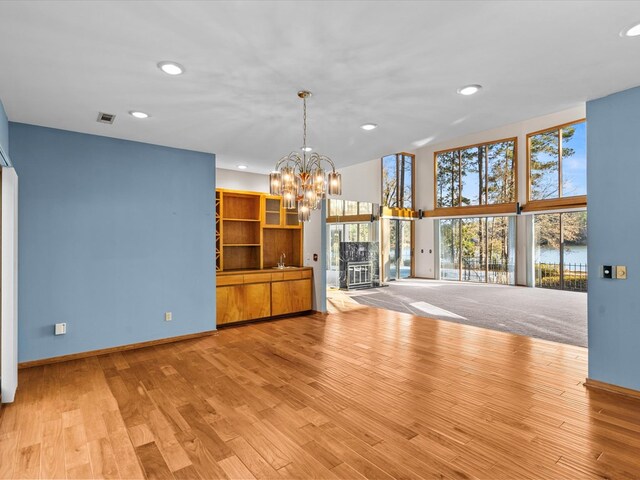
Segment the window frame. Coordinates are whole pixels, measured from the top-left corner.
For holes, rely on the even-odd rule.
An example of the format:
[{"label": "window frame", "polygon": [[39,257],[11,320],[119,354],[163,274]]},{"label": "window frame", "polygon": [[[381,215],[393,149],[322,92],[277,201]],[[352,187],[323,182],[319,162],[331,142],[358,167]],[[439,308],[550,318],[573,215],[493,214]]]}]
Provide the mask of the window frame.
[{"label": "window frame", "polygon": [[[569,126],[581,123],[586,123],[586,118],[582,118],[576,120],[557,125],[533,132],[527,133],[526,138],[526,203],[521,209],[528,211],[536,211],[553,210],[571,208],[587,208],[587,195],[570,196],[547,199],[531,200],[531,137],[556,130],[560,131],[562,129]],[[559,152],[558,166],[559,192],[561,191],[562,171],[562,156],[561,154],[562,148],[560,145]]]},{"label": "window frame", "polygon": [[[433,163],[433,187],[434,209],[428,213],[424,212],[426,216],[440,217],[457,216],[495,215],[515,212],[518,199],[518,136],[482,142],[445,149],[434,152]],[[437,177],[438,169],[438,155],[445,153],[460,151],[472,148],[500,143],[510,142],[511,140],[514,144],[513,172],[514,184],[514,202],[496,204],[474,205],[447,207],[438,207],[437,199],[438,189]],[[462,193],[462,184],[460,187],[459,198]],[[485,184],[485,192],[487,187]],[[485,177],[487,173],[485,170]]]}]

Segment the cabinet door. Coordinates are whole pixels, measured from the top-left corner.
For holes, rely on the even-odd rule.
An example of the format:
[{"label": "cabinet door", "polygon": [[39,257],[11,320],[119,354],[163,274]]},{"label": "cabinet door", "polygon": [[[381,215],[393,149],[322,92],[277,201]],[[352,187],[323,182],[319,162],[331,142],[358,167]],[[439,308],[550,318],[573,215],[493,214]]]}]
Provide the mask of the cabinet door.
[{"label": "cabinet door", "polygon": [[244,285],[235,285],[233,286],[222,286],[216,288],[216,319],[217,325],[220,325],[243,320],[243,309]]},{"label": "cabinet door", "polygon": [[281,225],[282,221],[281,197],[274,197],[266,196],[264,199],[265,204],[264,213],[264,226],[270,226],[277,227]]},{"label": "cabinet door", "polygon": [[244,312],[243,319],[248,320],[269,317],[271,314],[271,294],[270,283],[257,283],[255,284],[246,284],[243,286],[244,292],[244,300],[243,304]]},{"label": "cabinet door", "polygon": [[311,279],[277,282],[272,283],[272,316],[281,315],[311,310],[312,305],[311,296]]}]

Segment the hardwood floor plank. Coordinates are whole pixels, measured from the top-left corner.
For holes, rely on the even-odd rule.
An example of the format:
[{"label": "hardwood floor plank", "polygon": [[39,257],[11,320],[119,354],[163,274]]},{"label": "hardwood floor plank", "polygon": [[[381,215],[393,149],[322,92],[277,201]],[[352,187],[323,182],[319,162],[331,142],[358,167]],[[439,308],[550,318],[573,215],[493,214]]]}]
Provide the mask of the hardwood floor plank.
[{"label": "hardwood floor plank", "polygon": [[137,455],[142,465],[145,474],[148,479],[169,480],[173,480],[173,476],[170,471],[159,450],[154,441],[140,446],[135,449]]},{"label": "hardwood floor plank", "polygon": [[586,349],[398,313],[364,307],[343,313],[290,318],[229,328],[207,337],[21,370],[16,402],[3,407],[0,413],[0,478],[173,478],[180,479],[241,478],[271,479],[280,478],[374,478],[535,479],[640,478],[640,401],[583,388],[587,365]]},{"label": "hardwood floor plank", "polygon": [[230,480],[250,480],[255,478],[251,472],[247,468],[238,458],[237,456],[233,455],[222,460],[218,462],[218,463],[225,472]]},{"label": "hardwood floor plank", "polygon": [[[62,479],[66,477],[65,452],[62,427],[63,423],[62,419],[47,421],[43,426],[42,448],[41,455],[41,478],[50,479]],[[6,478],[1,475],[0,478]]]},{"label": "hardwood floor plank", "polygon": [[94,478],[115,479],[120,478],[116,460],[113,451],[110,440],[107,438],[102,438],[100,439],[89,441],[89,452],[93,474]]},{"label": "hardwood floor plank", "polygon": [[40,464],[41,444],[34,444],[23,448],[19,448],[17,453],[18,455],[17,464],[15,468],[15,477],[23,479],[38,479],[40,476]]}]

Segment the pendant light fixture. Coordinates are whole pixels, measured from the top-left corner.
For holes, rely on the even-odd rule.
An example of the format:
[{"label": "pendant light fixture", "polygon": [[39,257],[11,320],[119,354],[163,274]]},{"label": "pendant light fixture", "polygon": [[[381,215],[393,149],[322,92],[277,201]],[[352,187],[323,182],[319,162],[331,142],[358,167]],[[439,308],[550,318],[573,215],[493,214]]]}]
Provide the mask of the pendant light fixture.
[{"label": "pendant light fixture", "polygon": [[[297,205],[299,221],[303,222],[309,220],[311,210],[315,210],[320,206],[320,202],[328,195],[342,195],[341,173],[336,172],[334,162],[328,157],[314,152],[307,156],[308,152],[312,151],[311,147],[307,146],[307,123],[306,100],[312,93],[308,91],[301,91],[297,94],[303,101],[303,144],[300,149],[301,153],[295,151],[281,158],[276,164],[275,169],[269,176],[271,195],[282,195],[284,208],[293,209]],[[327,169],[323,168],[322,163],[327,164],[331,171],[327,173]]]}]

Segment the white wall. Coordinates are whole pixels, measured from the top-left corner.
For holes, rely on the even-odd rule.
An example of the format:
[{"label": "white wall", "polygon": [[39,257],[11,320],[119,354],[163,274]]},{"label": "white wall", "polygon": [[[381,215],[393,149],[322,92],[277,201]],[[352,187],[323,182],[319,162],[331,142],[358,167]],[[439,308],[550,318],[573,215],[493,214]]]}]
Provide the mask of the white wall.
[{"label": "white wall", "polygon": [[[517,199],[522,204],[526,203],[526,134],[583,118],[586,114],[585,105],[489,130],[468,135],[436,144],[424,146],[416,151],[416,204],[418,209],[429,210],[434,209],[434,152],[469,145],[514,137],[518,137],[517,158],[518,162],[517,175],[518,190]],[[435,278],[435,261],[434,228],[436,221],[432,219],[427,218],[417,221],[416,230],[416,277]],[[516,245],[517,269],[516,284],[521,285],[527,285],[526,270],[526,249],[527,227],[525,218],[519,218],[517,225],[518,233]]]},{"label": "white wall", "polygon": [[0,313],[0,353],[0,369],[2,396],[2,403],[13,402],[18,383],[18,301],[18,236],[18,178],[13,168],[3,168],[1,174],[2,215],[1,224],[1,278]]},{"label": "white wall", "polygon": [[268,175],[246,172],[238,170],[218,169],[216,171],[216,188],[220,188],[236,190],[242,190],[268,193],[269,190]]},{"label": "white wall", "polygon": [[367,202],[379,204],[381,199],[381,159],[377,159],[346,167],[336,169],[341,173],[343,182],[342,195],[339,197],[331,197],[345,200]]}]

